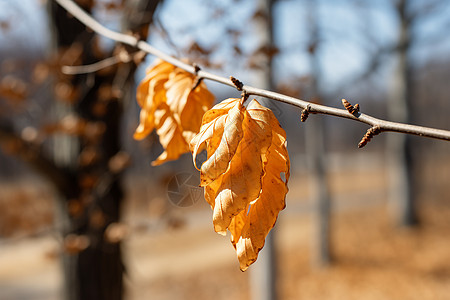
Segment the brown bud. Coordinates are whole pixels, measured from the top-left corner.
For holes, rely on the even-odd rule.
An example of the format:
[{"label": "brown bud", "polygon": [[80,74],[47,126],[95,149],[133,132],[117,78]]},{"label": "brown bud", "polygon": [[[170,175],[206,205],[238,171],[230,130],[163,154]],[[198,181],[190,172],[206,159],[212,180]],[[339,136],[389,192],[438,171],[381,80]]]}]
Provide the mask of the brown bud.
[{"label": "brown bud", "polygon": [[241,91],[243,90],[243,86],[244,86],[242,82],[232,76],[230,76],[230,79],[235,86],[236,86],[237,90]]},{"label": "brown bud", "polygon": [[381,133],[381,129],[379,126],[375,126],[370,128],[369,128],[358,145],[358,148],[362,148],[363,147],[376,135],[380,133]]},{"label": "brown bud", "polygon": [[353,115],[356,115],[359,111],[359,104],[355,104],[355,106],[351,105],[346,99],[342,99],[342,103],[343,105],[347,110],[347,111]]},{"label": "brown bud", "polygon": [[300,122],[305,122],[307,119],[309,115],[309,112],[306,108],[302,110],[300,120],[302,121]]}]

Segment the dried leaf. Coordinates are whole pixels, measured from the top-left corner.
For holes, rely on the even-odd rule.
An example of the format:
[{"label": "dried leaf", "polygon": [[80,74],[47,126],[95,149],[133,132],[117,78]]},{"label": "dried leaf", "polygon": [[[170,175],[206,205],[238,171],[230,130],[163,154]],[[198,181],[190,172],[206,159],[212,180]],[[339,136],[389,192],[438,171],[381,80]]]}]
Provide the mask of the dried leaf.
[{"label": "dried leaf", "polygon": [[110,159],[108,162],[108,167],[110,171],[114,174],[117,174],[121,172],[130,165],[131,161],[131,158],[129,154],[123,151],[120,151],[117,153],[112,157]]},{"label": "dried leaf", "polygon": [[214,96],[208,91],[204,82],[201,82],[198,87],[192,90],[196,77],[191,74],[179,69],[178,69],[170,74],[169,79],[165,84],[167,100],[167,103],[172,111],[177,122],[182,126],[187,143],[198,133],[202,122],[202,118],[204,114],[211,106],[214,101]]},{"label": "dried leaf", "polygon": [[90,246],[91,242],[89,238],[85,235],[68,234],[64,239],[63,242],[63,250],[66,254],[73,255],[77,254],[86,249]]},{"label": "dried leaf", "polygon": [[2,97],[15,101],[23,101],[28,95],[27,87],[24,81],[21,79],[17,77],[10,75],[6,75],[8,76],[3,77],[0,82],[0,97]]},{"label": "dried leaf", "polygon": [[[263,164],[262,189],[258,199],[251,203],[237,216],[233,220],[229,228],[231,235],[231,240],[236,250],[241,270],[245,271],[249,265],[256,261],[258,253],[264,246],[265,238],[271,229],[275,224],[279,212],[285,208],[285,196],[288,191],[287,183],[290,175],[290,163],[286,147],[286,135],[273,114],[271,118],[272,136],[272,142],[266,153],[263,156]],[[252,104],[256,107],[260,106],[255,100]],[[281,174],[284,174],[284,181]]]},{"label": "dried leaf", "polygon": [[157,133],[161,144],[165,150],[156,160],[152,162],[152,166],[156,166],[168,161],[177,159],[180,155],[189,151],[189,146],[182,134],[182,130],[177,123],[167,105],[168,104],[163,103],[160,107],[155,113]]},{"label": "dried leaf", "polygon": [[140,115],[140,123],[134,134],[134,139],[143,139],[155,129],[156,129],[161,144],[165,150],[151,165],[159,165],[167,161],[176,159],[182,154],[189,151],[189,142],[199,131],[203,114],[210,108],[214,100],[214,96],[208,91],[205,84],[201,83],[196,89],[192,91],[192,87],[195,80],[195,76],[166,62],[159,61],[148,70],[146,76],[138,87],[137,92],[137,100],[142,109]]},{"label": "dried leaf", "polygon": [[[263,247],[266,235],[274,225],[279,212],[285,205],[285,196],[287,192],[287,181],[289,177],[289,159],[287,154],[285,133],[272,112],[268,109],[263,107],[254,99],[246,110],[242,105],[240,99],[228,99],[214,107],[204,115],[201,129],[199,133],[191,142],[190,147],[193,154],[194,164],[197,153],[206,146],[208,158],[201,168],[201,183],[205,188],[205,199],[211,206],[213,210],[213,222],[215,231],[221,234],[225,234],[227,229],[232,233],[231,241],[236,249],[241,269],[244,270],[256,260],[258,253]],[[280,176],[284,172],[285,182]]]},{"label": "dried leaf", "polygon": [[[199,152],[205,149],[205,143],[208,142],[210,149],[208,149],[208,153],[213,153],[218,146],[222,136],[224,128],[225,120],[227,116],[228,111],[234,106],[239,99],[235,98],[230,98],[223,101],[216,105],[204,114],[202,120],[202,125],[198,134],[191,140],[190,145],[192,152],[193,158],[193,162],[196,168],[200,170],[196,165],[195,158]],[[214,148],[213,145],[217,145]]]},{"label": "dried leaf", "polygon": [[166,102],[166,96],[164,86],[168,79],[171,72],[175,70],[174,66],[165,62],[159,62],[147,71],[147,74],[138,86],[136,96],[138,104],[141,106],[140,123],[134,134],[134,138],[140,140],[144,138],[154,130],[155,126],[155,119],[154,114],[160,103]]},{"label": "dried leaf", "polygon": [[224,124],[223,125],[224,130],[219,144],[213,153],[201,167],[201,186],[206,186],[219,176],[226,171],[231,160],[235,154],[243,136],[243,124],[245,107],[238,100],[232,109],[230,109],[226,117],[222,119]]}]

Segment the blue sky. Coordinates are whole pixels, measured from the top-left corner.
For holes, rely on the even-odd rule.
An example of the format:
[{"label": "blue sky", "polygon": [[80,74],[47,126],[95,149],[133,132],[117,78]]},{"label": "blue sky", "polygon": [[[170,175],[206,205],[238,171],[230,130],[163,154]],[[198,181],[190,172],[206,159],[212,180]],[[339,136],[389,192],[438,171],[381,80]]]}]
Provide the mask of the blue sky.
[{"label": "blue sky", "polygon": [[[319,1],[319,11],[320,25],[325,32],[323,45],[320,49],[324,80],[331,89],[362,72],[373,50],[379,45],[387,45],[395,40],[397,33],[397,20],[391,9],[391,0],[359,1],[368,4],[367,8],[355,5],[355,0],[338,0],[336,1]],[[240,1],[226,0],[218,1],[194,0],[166,0],[160,11],[160,18],[175,44],[179,46],[185,45],[195,40],[206,47],[223,42],[229,42],[223,35],[224,27],[239,29],[243,31],[241,46],[244,52],[249,53],[257,47],[252,32],[251,18],[254,12],[253,1]],[[277,3],[275,7],[275,40],[282,52],[276,59],[276,68],[278,77],[298,75],[306,75],[309,71],[307,54],[304,50],[307,43],[307,11],[304,1],[284,0]],[[0,21],[10,21],[10,29],[0,34],[0,48],[21,48],[44,52],[48,41],[48,33],[45,15],[45,6],[41,0],[0,0]],[[440,56],[448,56],[450,47],[450,37],[444,33],[450,30],[450,0],[443,4],[439,13],[422,21],[415,31],[420,41],[425,41],[428,37],[438,36],[430,42],[423,42],[413,50],[415,61],[419,63],[431,57]],[[232,74],[245,78],[248,71],[237,64],[220,71],[225,76]],[[227,62],[233,54],[225,47],[219,47],[214,58]],[[158,47],[172,54],[178,54],[163,40],[154,36],[151,41]],[[217,21],[210,16],[220,7],[226,15]],[[424,4],[427,0],[414,0],[413,8]]]},{"label": "blue sky", "polygon": [[4,50],[21,48],[24,49],[31,49],[39,51],[44,51],[46,47],[48,39],[45,6],[38,4],[43,1],[31,0],[22,0],[18,1],[14,0],[0,0],[0,21],[9,23],[9,29],[0,31],[0,49]]},{"label": "blue sky", "polygon": [[[319,21],[324,33],[324,44],[320,50],[324,79],[327,86],[332,89],[363,72],[371,56],[378,47],[388,46],[396,41],[398,21],[392,7],[392,0],[359,1],[365,5],[354,5],[357,1],[347,0],[337,0],[335,1],[319,1]],[[208,1],[201,0],[195,1],[171,0],[166,2],[162,11],[161,18],[176,43],[180,45],[196,39],[207,45],[221,39],[221,30],[223,23],[236,24],[243,27],[246,36],[243,48],[252,49],[252,35],[251,18],[254,9],[251,1],[238,1],[237,7],[233,0],[213,2],[229,8],[226,21],[213,22],[210,18],[212,5],[205,5]],[[308,18],[305,1],[284,0],[277,3],[275,7],[275,41],[283,53],[276,58],[276,68],[278,77],[309,74],[308,55],[305,50],[308,38],[307,34]],[[415,62],[421,64],[431,57],[448,56],[450,48],[450,38],[447,33],[450,23],[450,0],[441,5],[440,11],[431,18],[426,18],[414,29],[418,42],[412,52]],[[420,7],[428,1],[425,0],[413,0],[412,8]],[[224,70],[226,76],[230,72],[246,74],[245,70]],[[381,72],[389,73],[392,66],[390,61]],[[434,39],[433,43],[426,43],[425,39],[433,35],[440,38]],[[195,28],[188,34],[183,32],[183,28]],[[162,42],[160,47],[166,47]]]}]

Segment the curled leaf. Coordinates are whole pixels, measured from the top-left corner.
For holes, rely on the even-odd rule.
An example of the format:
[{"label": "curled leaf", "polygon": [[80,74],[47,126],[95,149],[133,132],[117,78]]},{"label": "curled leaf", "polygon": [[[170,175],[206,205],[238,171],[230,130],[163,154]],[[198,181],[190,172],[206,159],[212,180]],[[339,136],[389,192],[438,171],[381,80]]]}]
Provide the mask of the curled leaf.
[{"label": "curled leaf", "polygon": [[134,138],[139,140],[143,139],[155,129],[155,113],[161,103],[166,103],[166,93],[164,85],[168,80],[170,73],[174,71],[175,67],[168,63],[159,60],[153,67],[149,68],[146,75],[137,88],[136,96],[138,104],[142,108],[140,114],[140,123],[134,134]]},{"label": "curled leaf", "polygon": [[[208,159],[201,167],[201,183],[205,188],[205,199],[211,206],[213,210],[213,222],[215,231],[221,234],[225,234],[227,229],[231,232],[231,241],[237,252],[241,270],[247,269],[249,265],[255,261],[264,244],[265,238],[270,230],[274,225],[279,212],[285,207],[285,196],[287,192],[287,182],[289,178],[289,159],[287,154],[285,133],[270,110],[262,106],[254,99],[247,108],[243,107],[239,99],[229,99],[219,104],[205,114],[199,134],[191,142],[190,147],[193,154],[194,162],[198,151],[206,146],[208,154]],[[285,181],[280,175],[284,173]]]},{"label": "curled leaf", "polygon": [[220,175],[226,171],[230,162],[237,150],[239,144],[243,136],[243,130],[242,125],[244,118],[243,112],[245,109],[241,103],[237,101],[236,105],[231,109],[223,120],[224,125],[223,126],[224,130],[219,144],[215,151],[201,167],[201,186],[204,186],[210,183]]},{"label": "curled leaf", "polygon": [[189,147],[183,135],[180,127],[177,123],[171,111],[167,108],[167,104],[162,104],[155,114],[157,133],[159,137],[159,141],[165,150],[156,160],[152,162],[152,166],[157,166],[167,161],[173,160],[177,159],[180,155],[189,151]]},{"label": "curled leaf", "polygon": [[[285,208],[285,196],[288,191],[287,183],[290,175],[290,162],[286,147],[286,137],[284,131],[272,113],[271,123],[272,131],[272,140],[270,146],[265,154],[263,154],[263,164],[262,189],[260,195],[254,202],[249,204],[239,215],[234,218],[232,223],[229,228],[231,235],[231,240],[236,250],[241,270],[246,270],[250,264],[257,260],[258,252],[264,247],[265,238],[271,229],[275,224],[279,212]],[[256,106],[261,106],[256,102],[251,103]],[[281,178],[283,173],[285,179]]]},{"label": "curled leaf", "polygon": [[[199,133],[192,139],[190,143],[190,147],[192,151],[193,159],[194,166],[199,170],[196,164],[195,158],[199,152],[205,149],[205,143],[208,142],[208,144],[211,149],[208,149],[208,153],[213,153],[218,146],[222,136],[227,115],[228,111],[234,106],[239,99],[235,98],[230,98],[223,101],[216,105],[205,113],[202,119],[202,124]],[[213,145],[217,145],[214,148]]]},{"label": "curled leaf", "polygon": [[211,107],[215,97],[207,90],[206,85],[202,82],[196,89],[192,90],[192,86],[195,80],[195,76],[168,63],[161,61],[157,61],[147,72],[147,74],[138,87],[137,92],[137,102],[141,106],[140,123],[134,134],[134,139],[143,139],[155,129],[159,137],[161,144],[165,150],[151,165],[159,165],[167,161],[176,159],[182,154],[189,151],[189,142],[196,134],[199,131],[203,114]]}]

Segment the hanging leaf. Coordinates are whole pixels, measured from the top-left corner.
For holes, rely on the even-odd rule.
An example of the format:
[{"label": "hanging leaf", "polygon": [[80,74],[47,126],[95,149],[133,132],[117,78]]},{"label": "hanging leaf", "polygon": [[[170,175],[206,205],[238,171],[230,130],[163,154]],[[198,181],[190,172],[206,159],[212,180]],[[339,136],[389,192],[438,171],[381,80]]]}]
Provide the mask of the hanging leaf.
[{"label": "hanging leaf", "polygon": [[202,121],[202,117],[207,110],[210,109],[214,100],[214,96],[208,91],[204,82],[201,82],[193,91],[192,88],[196,79],[195,76],[180,69],[177,69],[169,75],[169,79],[165,84],[167,103],[172,111],[177,122],[182,126],[186,141],[189,142],[199,131]]},{"label": "hanging leaf", "polygon": [[[201,129],[199,133],[191,142],[190,147],[193,154],[194,164],[197,153],[206,146],[208,158],[201,168],[201,185],[205,187],[205,199],[211,206],[213,210],[213,222],[215,231],[221,234],[225,234],[227,229],[231,232],[231,241],[237,252],[241,270],[246,270],[250,264],[256,260],[258,253],[264,245],[265,238],[270,230],[274,225],[279,212],[285,207],[285,196],[288,190],[287,183],[289,176],[289,159],[287,154],[285,133],[270,110],[260,105],[256,100],[252,101],[246,110],[239,99],[228,99],[215,106],[204,115]],[[284,173],[285,181],[280,175]]]},{"label": "hanging leaf", "polygon": [[[270,112],[271,116],[272,139],[269,149],[262,155],[263,161],[263,166],[262,187],[260,195],[254,202],[250,204],[234,218],[229,228],[231,235],[231,240],[236,250],[241,270],[245,271],[258,257],[258,253],[264,246],[265,238],[271,229],[275,224],[279,212],[285,208],[285,196],[288,191],[287,185],[290,174],[290,162],[286,146],[286,137],[285,132],[281,127],[272,112]],[[258,102],[254,101],[249,105],[249,111],[252,116],[252,111],[267,110],[267,108],[260,106]]]},{"label": "hanging leaf", "polygon": [[182,130],[176,121],[167,104],[163,103],[160,107],[155,113],[156,124],[157,132],[161,144],[165,150],[156,160],[152,162],[153,167],[154,166],[160,165],[165,162],[172,160],[176,160],[180,155],[189,151],[189,146],[182,134]]},{"label": "hanging leaf", "polygon": [[165,150],[151,165],[159,165],[167,161],[176,159],[182,154],[189,151],[189,143],[199,130],[203,114],[211,107],[215,97],[207,90],[206,85],[202,83],[192,91],[192,88],[195,80],[195,76],[168,63],[161,61],[157,61],[147,72],[147,74],[138,87],[137,92],[137,102],[141,106],[140,123],[134,134],[134,138],[139,140],[144,138],[154,130],[156,129],[161,144]]},{"label": "hanging leaf", "polygon": [[136,96],[138,104],[142,108],[140,114],[140,123],[134,134],[134,138],[138,140],[143,139],[155,129],[155,112],[161,103],[166,103],[166,93],[164,85],[168,80],[169,74],[175,70],[174,66],[163,61],[157,61],[153,67],[149,68],[146,75],[137,88]]},{"label": "hanging leaf", "polygon": [[213,153],[218,146],[222,136],[227,115],[228,111],[234,106],[239,99],[234,98],[230,98],[223,101],[216,105],[211,109],[204,114],[202,120],[202,125],[199,134],[194,137],[190,142],[190,146],[192,150],[194,166],[200,171],[201,170],[197,167],[195,159],[198,153],[205,149],[205,143],[208,142],[209,147],[207,153]]},{"label": "hanging leaf", "polygon": [[231,160],[235,154],[243,136],[243,124],[245,108],[238,100],[236,104],[232,109],[230,109],[226,117],[222,119],[223,127],[224,130],[219,144],[212,154],[201,167],[201,186],[206,186],[220,175],[226,171]]}]

